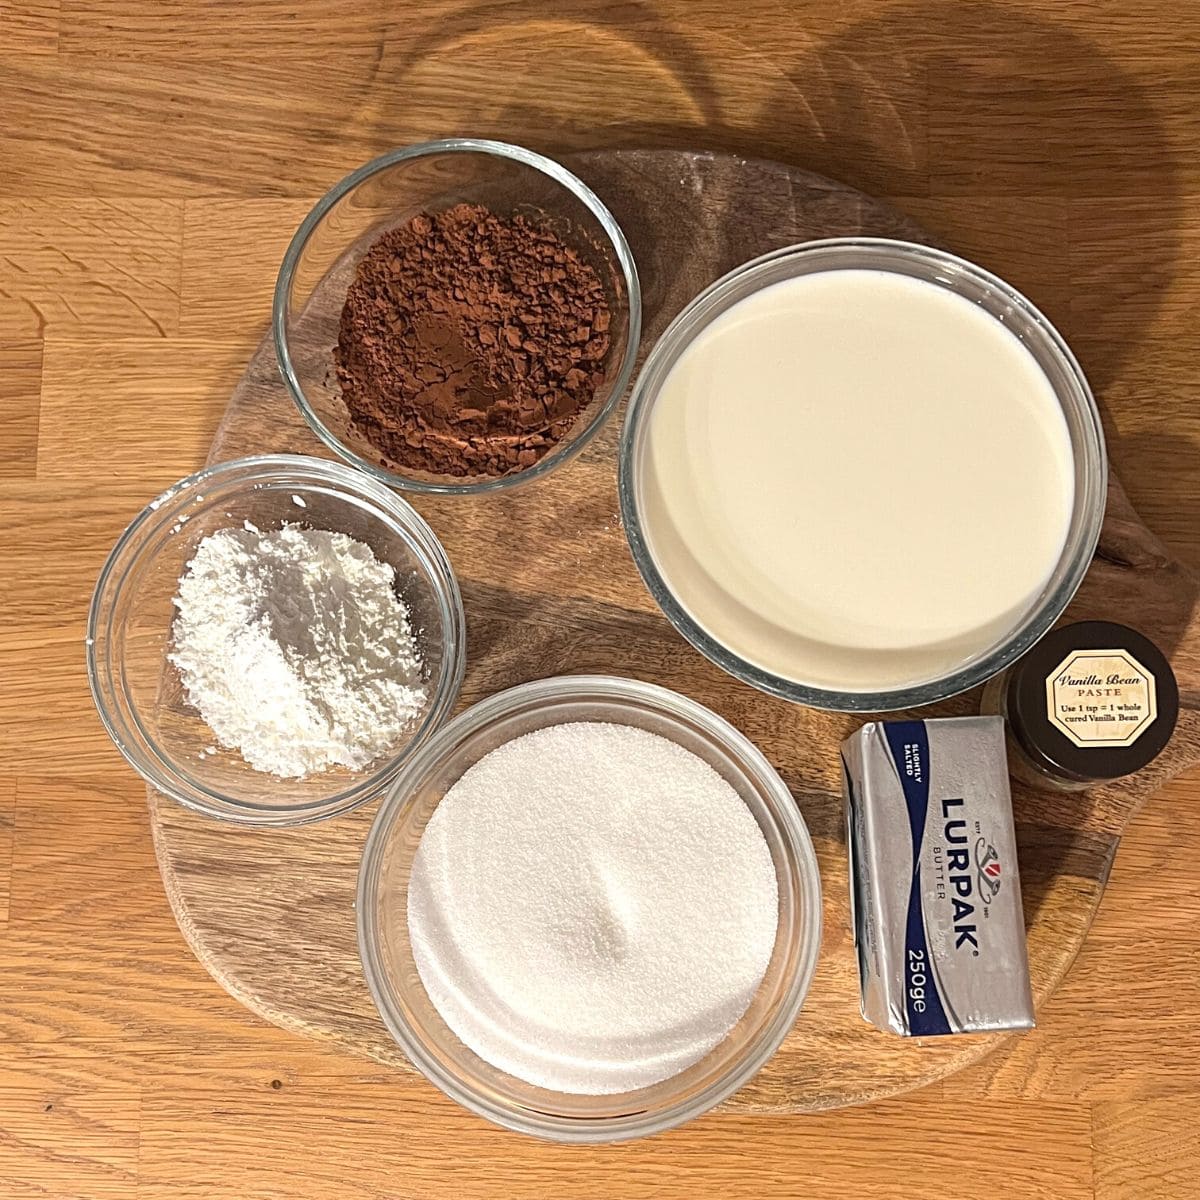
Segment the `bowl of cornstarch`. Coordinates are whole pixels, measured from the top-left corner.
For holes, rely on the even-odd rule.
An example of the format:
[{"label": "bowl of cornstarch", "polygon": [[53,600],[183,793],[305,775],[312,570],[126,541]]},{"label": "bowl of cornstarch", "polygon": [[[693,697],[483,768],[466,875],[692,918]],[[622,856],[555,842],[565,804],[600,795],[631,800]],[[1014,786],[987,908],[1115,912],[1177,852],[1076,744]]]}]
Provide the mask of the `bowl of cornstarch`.
[{"label": "bowl of cornstarch", "polygon": [[376,816],[361,864],[357,911],[363,971],[385,1024],[413,1064],[453,1100],[506,1128],[560,1142],[605,1142],[644,1136],[679,1125],[719,1103],[748,1081],[776,1051],[797,1020],[815,968],[821,930],[820,882],[806,824],[785,784],[759,751],[730,724],[694,701],[643,681],[582,675],[530,682],[479,702],[436,733],[400,770]]},{"label": "bowl of cornstarch", "polygon": [[265,455],[221,463],[183,480],[151,502],[122,534],[99,576],[89,615],[86,655],[93,696],[104,725],[130,764],[155,788],[190,808],[213,816],[256,825],[296,825],[334,816],[378,797],[413,753],[447,719],[458,694],[465,662],[464,621],[458,585],[440,542],[419,515],[385,485],[340,464],[305,456]]}]

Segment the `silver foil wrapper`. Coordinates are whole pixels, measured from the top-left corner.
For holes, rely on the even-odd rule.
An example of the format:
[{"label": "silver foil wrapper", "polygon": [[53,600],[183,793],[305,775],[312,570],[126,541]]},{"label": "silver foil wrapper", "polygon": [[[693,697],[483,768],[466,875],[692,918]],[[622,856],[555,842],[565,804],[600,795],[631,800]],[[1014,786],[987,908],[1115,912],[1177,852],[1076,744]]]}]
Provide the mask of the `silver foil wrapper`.
[{"label": "silver foil wrapper", "polygon": [[843,760],[853,922],[858,953],[864,1018],[877,1026],[907,1036],[1026,1029],[1034,1025],[1003,724],[999,716],[869,723],[843,744]]}]

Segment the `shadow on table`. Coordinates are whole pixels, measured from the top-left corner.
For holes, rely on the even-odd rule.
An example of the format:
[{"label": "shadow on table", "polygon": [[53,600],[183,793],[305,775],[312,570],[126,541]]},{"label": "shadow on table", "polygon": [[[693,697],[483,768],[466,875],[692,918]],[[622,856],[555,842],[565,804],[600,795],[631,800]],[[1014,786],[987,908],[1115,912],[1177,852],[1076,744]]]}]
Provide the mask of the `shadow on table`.
[{"label": "shadow on table", "polygon": [[1030,294],[1076,345],[1100,397],[1152,321],[1179,254],[1180,188],[1174,161],[1156,112],[1136,79],[1075,30],[998,4],[954,0],[893,6],[823,37],[829,16],[807,20],[784,3],[751,6],[751,15],[706,11],[702,22],[673,21],[639,0],[606,8],[572,0],[547,8],[532,2],[470,4],[392,54],[384,46],[368,91],[370,109],[353,117],[373,124],[380,148],[412,138],[413,106],[456,111],[456,127],[428,130],[428,135],[473,134],[521,142],[549,152],[619,146],[707,149],[785,161],[908,205],[947,246],[978,257]]}]

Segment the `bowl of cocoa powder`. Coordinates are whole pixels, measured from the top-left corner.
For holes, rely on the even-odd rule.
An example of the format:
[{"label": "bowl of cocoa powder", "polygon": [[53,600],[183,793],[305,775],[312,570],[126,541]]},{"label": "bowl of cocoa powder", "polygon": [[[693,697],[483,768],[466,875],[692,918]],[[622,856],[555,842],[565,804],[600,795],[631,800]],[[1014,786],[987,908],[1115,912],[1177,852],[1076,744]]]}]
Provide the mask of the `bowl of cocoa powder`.
[{"label": "bowl of cocoa powder", "polygon": [[274,299],[273,330],[281,372],[302,415],[319,438],[340,457],[398,489],[432,493],[474,493],[513,486],[542,476],[578,453],[601,427],[629,385],[640,335],[641,301],[636,265],[620,228],[599,198],[568,170],[548,158],[506,143],[458,138],[412,146],[386,154],[347,176],[322,199],[300,226],[283,260]]}]

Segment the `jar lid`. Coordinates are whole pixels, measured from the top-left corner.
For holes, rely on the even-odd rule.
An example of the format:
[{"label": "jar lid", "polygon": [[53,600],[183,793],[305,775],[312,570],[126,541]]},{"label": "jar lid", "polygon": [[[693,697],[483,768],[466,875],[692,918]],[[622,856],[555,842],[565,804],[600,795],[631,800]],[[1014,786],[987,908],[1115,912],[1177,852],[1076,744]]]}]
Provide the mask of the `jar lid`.
[{"label": "jar lid", "polygon": [[1149,764],[1167,745],[1178,716],[1178,691],[1173,671],[1161,651],[1144,636],[1120,624],[1088,620],[1052,630],[1010,670],[1007,686],[1007,716],[1012,734],[1026,754],[1041,768],[1082,782],[1105,781],[1130,774]]}]

